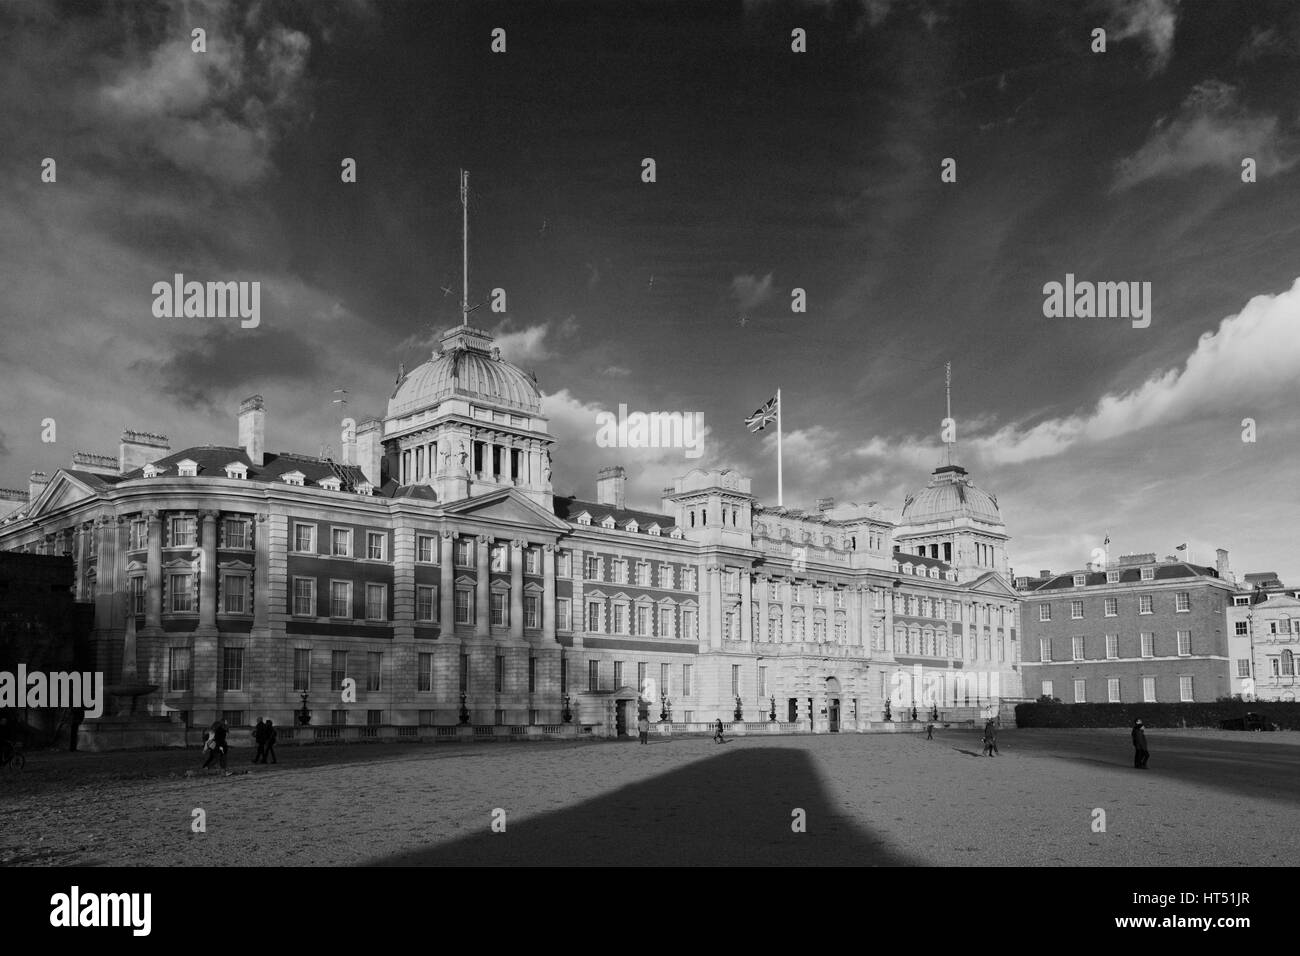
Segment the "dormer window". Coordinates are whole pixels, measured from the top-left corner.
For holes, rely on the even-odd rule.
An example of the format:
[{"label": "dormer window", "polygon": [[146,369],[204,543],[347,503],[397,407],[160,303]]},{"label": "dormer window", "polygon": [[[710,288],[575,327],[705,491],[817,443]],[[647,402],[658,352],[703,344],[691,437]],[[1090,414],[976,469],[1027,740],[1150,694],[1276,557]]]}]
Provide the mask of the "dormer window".
[{"label": "dormer window", "polygon": [[1087,578],[1086,574],[1077,574],[1073,576],[1073,585],[1076,587],[1082,587],[1087,585]]},{"label": "dormer window", "polygon": [[640,527],[634,519],[629,519],[624,525],[624,530],[629,532],[636,533]]},{"label": "dormer window", "polygon": [[1140,573],[1141,580],[1146,581],[1154,580],[1154,567],[1142,567]]},{"label": "dormer window", "polygon": [[579,525],[589,526],[591,523],[591,518],[590,514],[584,511],[577,516],[576,520]]},{"label": "dormer window", "polygon": [[363,482],[355,486],[356,493],[360,495],[370,496],[373,495],[373,485],[369,482]]},{"label": "dormer window", "polygon": [[143,474],[145,478],[156,478],[167,469],[164,467],[159,467],[151,463],[152,464],[146,464],[143,468]]},{"label": "dormer window", "polygon": [[607,515],[601,522],[601,527],[607,529],[615,529],[615,520],[612,515]]},{"label": "dormer window", "polygon": [[182,477],[196,477],[198,466],[197,461],[186,459],[177,463],[178,475]]},{"label": "dormer window", "polygon": [[1116,570],[1107,572],[1107,583],[1118,583],[1120,579],[1120,572]]},{"label": "dormer window", "polygon": [[935,578],[939,576],[937,568],[930,568],[930,577]]},{"label": "dormer window", "polygon": [[657,523],[652,523],[647,529],[647,533],[652,536],[661,536],[661,526]]},{"label": "dormer window", "polygon": [[679,527],[674,527],[670,533],[670,538],[675,539],[680,539],[684,538],[684,531]]},{"label": "dormer window", "polygon": [[247,479],[247,466],[239,462],[231,462],[224,466],[224,470],[227,478],[245,480]]},{"label": "dormer window", "polygon": [[304,486],[305,474],[300,471],[295,470],[281,475],[281,480],[290,485],[299,486]]},{"label": "dormer window", "polygon": [[332,475],[320,480],[318,483],[321,488],[332,491],[341,491],[341,480],[336,476]]}]

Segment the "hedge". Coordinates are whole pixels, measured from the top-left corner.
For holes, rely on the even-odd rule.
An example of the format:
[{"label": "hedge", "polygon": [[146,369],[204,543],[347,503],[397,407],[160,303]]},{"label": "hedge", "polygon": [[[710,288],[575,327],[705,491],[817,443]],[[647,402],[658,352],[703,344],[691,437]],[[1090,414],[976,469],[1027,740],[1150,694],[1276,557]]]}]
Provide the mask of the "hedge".
[{"label": "hedge", "polygon": [[1191,703],[1090,703],[1072,704],[1026,703],[1015,706],[1016,722],[1019,728],[1078,728],[1131,727],[1136,718],[1152,728],[1176,728],[1181,727],[1218,728],[1223,720],[1239,718],[1250,712],[1260,714],[1283,730],[1300,730],[1300,702],[1243,701],[1219,701]]}]

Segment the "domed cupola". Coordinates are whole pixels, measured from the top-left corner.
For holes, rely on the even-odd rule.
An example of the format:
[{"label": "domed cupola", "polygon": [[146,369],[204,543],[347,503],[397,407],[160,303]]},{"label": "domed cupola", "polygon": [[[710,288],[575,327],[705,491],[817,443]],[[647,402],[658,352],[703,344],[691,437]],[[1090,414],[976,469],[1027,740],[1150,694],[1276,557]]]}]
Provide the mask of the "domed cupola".
[{"label": "domed cupola", "polygon": [[896,551],[941,559],[956,568],[961,579],[968,579],[990,570],[1007,575],[1006,543],[1009,539],[996,497],[978,488],[960,465],[947,464],[935,469],[926,488],[905,498],[900,521],[894,535]]},{"label": "domed cupola", "polygon": [[436,405],[448,398],[456,396],[492,405],[505,410],[536,414],[541,412],[541,395],[534,377],[502,358],[489,333],[469,326],[456,326],[441,337],[438,349],[428,361],[401,377],[388,403],[388,418],[398,418],[414,414]]}]

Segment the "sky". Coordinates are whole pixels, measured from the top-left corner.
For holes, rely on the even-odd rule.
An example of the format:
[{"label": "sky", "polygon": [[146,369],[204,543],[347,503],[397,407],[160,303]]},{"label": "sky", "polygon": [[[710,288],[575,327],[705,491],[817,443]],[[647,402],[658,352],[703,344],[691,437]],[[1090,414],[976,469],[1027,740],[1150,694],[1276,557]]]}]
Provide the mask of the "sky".
[{"label": "sky", "polygon": [[[1171,553],[1182,542],[1204,564],[1227,547],[1234,572],[1272,570],[1296,584],[1297,475],[1300,467],[1300,4],[1115,0],[1075,3],[914,0],[694,0],[690,2],[345,2],[17,3],[0,5],[0,487],[25,488],[29,472],[69,466],[74,451],[115,454],[122,427],[168,434],[172,447],[236,443],[236,407],[250,393],[266,397],[269,450],[337,454],[340,418],[383,417],[398,371],[427,360],[440,333],[460,321],[460,168],[470,170],[470,300],[507,359],[536,372],[556,437],[554,491],[592,498],[600,466],[626,465],[629,506],[654,509],[670,479],[695,467],[730,467],[748,475],[761,502],[776,504],[776,434],[747,432],[744,417],[782,389],[785,505],[812,508],[819,497],[898,508],[943,461],[944,363],[952,362],[953,456],[1002,506],[1016,575],[1081,567],[1109,533],[1112,553]],[[260,281],[262,315],[254,329],[233,318],[155,317],[153,285],[178,273],[197,281]],[[598,446],[598,414],[627,410],[702,413],[705,453]],[[1151,324],[1142,329],[1125,317],[1047,317],[1044,285],[1077,281],[1151,283]],[[356,182],[343,182],[343,159],[356,160]],[[803,289],[807,311],[792,311],[792,290]],[[485,304],[504,288],[504,314]]]}]

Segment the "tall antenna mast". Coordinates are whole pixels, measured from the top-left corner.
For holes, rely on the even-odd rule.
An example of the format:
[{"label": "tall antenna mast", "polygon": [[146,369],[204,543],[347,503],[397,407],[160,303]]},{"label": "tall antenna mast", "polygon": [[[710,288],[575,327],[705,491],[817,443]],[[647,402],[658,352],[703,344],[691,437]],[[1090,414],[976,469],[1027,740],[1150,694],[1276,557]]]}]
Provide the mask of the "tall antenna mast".
[{"label": "tall antenna mast", "polygon": [[462,169],[460,173],[460,193],[463,215],[463,286],[462,309],[462,325],[467,327],[469,310],[468,301],[468,172]]},{"label": "tall antenna mast", "polygon": [[[950,427],[952,426],[951,403],[951,363],[949,360],[945,365],[946,406],[948,423]],[[946,444],[947,465],[951,465],[951,449],[952,441],[947,441]],[[955,439],[955,428],[950,433]]]}]

